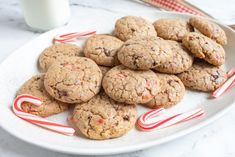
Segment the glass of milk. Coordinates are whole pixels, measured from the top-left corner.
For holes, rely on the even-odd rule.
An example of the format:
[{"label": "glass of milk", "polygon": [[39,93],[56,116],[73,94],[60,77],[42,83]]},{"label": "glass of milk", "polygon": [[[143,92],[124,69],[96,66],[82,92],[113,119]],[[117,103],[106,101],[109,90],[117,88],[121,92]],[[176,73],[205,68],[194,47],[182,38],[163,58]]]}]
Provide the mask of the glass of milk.
[{"label": "glass of milk", "polygon": [[70,13],[69,0],[21,0],[21,4],[23,11],[24,17],[26,22],[33,30],[38,31],[45,31],[61,26],[65,25],[69,21],[70,17]]}]

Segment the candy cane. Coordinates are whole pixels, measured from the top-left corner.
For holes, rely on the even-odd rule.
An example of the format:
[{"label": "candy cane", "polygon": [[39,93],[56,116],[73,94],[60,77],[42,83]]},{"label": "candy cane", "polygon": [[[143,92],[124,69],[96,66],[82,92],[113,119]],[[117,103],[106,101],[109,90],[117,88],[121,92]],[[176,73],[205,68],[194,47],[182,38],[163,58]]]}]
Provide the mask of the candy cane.
[{"label": "candy cane", "polygon": [[53,41],[55,42],[53,43],[71,43],[76,42],[76,41],[78,37],[91,35],[96,33],[96,31],[90,31],[86,32],[80,32],[82,33],[77,32],[69,33],[55,36]]},{"label": "candy cane", "polygon": [[235,67],[232,67],[227,73],[227,77],[230,77],[235,74]]},{"label": "candy cane", "polygon": [[165,110],[161,108],[159,109],[155,109],[148,112],[140,116],[137,122],[138,125],[140,129],[146,131],[150,131],[154,129],[159,129],[167,127],[184,122],[194,119],[203,115],[204,114],[204,110],[200,108],[189,112],[181,113],[173,115],[163,116],[160,115],[162,111],[164,111]]},{"label": "candy cane", "polygon": [[161,115],[165,110],[164,108],[159,108],[157,109],[151,110],[147,112],[141,116],[139,118],[137,122],[138,123],[143,124],[147,124],[145,123],[147,119],[157,116]]},{"label": "candy cane", "polygon": [[233,76],[229,78],[226,82],[212,93],[212,95],[215,99],[216,98],[223,94],[224,93],[231,87],[235,84],[235,75],[233,75]]},{"label": "candy cane", "polygon": [[74,135],[75,131],[73,128],[68,126],[53,122],[43,118],[23,111],[21,106],[23,102],[27,102],[31,103],[36,106],[40,106],[42,103],[42,102],[39,98],[26,94],[24,94],[19,96],[14,100],[13,107],[12,106],[14,114],[17,116],[29,122],[34,124],[48,129],[59,133],[71,136]]}]

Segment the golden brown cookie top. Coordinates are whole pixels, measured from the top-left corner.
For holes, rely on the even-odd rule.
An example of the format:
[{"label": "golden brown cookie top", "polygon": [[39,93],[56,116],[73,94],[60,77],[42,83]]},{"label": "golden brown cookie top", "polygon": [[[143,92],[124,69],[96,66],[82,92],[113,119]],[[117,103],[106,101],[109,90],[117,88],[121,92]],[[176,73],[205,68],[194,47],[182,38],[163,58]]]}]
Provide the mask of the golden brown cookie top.
[{"label": "golden brown cookie top", "polygon": [[164,73],[175,74],[180,73],[186,70],[192,66],[193,62],[193,57],[191,53],[180,43],[172,40],[167,40],[168,44],[169,43],[171,50],[173,54],[173,56],[172,58],[167,60],[165,63],[155,67],[154,69],[160,72]]},{"label": "golden brown cookie top", "polygon": [[177,75],[181,80],[184,84],[186,86],[189,88],[198,90],[203,91],[213,91],[216,89],[226,81],[227,77],[226,72],[225,72],[221,69],[218,67],[213,66],[203,61],[196,61],[191,68],[190,68],[186,71],[182,73]]},{"label": "golden brown cookie top", "polygon": [[72,44],[58,43],[60,44],[55,44],[45,49],[41,54],[39,58],[39,65],[42,70],[45,71],[56,61],[64,60],[62,59],[67,56],[68,57],[72,57],[83,56],[82,50],[79,46]]},{"label": "golden brown cookie top", "polygon": [[193,29],[191,25],[186,21],[182,19],[178,18],[162,18],[164,19],[160,19],[154,22],[153,24],[157,32],[158,36],[164,39],[169,40],[181,41],[184,35],[192,31],[193,31]]},{"label": "golden brown cookie top", "polygon": [[184,46],[196,57],[203,59],[209,63],[215,65],[215,66],[219,66],[223,64],[225,61],[225,52],[222,46],[211,39],[201,34],[195,32],[191,32],[184,36],[183,41],[182,41]]},{"label": "golden brown cookie top", "polygon": [[191,17],[189,21],[192,26],[194,27],[203,34],[208,37],[214,40],[218,43],[222,45],[226,45],[227,43],[227,38],[225,33],[223,29],[218,25],[204,18],[198,17]]},{"label": "golden brown cookie top", "polygon": [[130,104],[145,103],[151,100],[157,93],[160,89],[159,84],[159,80],[155,73],[154,72],[150,70],[146,71],[135,71],[127,68],[122,65],[120,65],[113,68],[106,73],[103,79],[102,84],[103,87],[106,94],[113,99],[119,102],[122,102]]},{"label": "golden brown cookie top", "polygon": [[160,79],[161,85],[161,89],[157,95],[149,102],[143,105],[151,108],[157,108],[162,107],[167,108],[171,107],[175,105],[180,101],[182,100],[185,93],[185,88],[182,82],[177,76],[173,75],[163,74],[157,73],[158,78]]},{"label": "golden brown cookie top", "polygon": [[116,53],[117,53],[117,50],[122,46],[123,42],[119,39],[113,36],[109,35],[105,35],[97,34],[98,35],[94,35],[87,39],[84,49],[84,53],[86,57],[90,58],[95,61],[98,65],[109,66],[114,66],[119,64]]},{"label": "golden brown cookie top", "polygon": [[133,16],[126,16],[121,18],[116,21],[115,26],[114,35],[123,41],[125,41],[134,37],[143,37],[152,36],[156,36],[157,34],[153,26],[150,22],[145,19],[141,17]]},{"label": "golden brown cookie top", "polygon": [[54,63],[48,70],[45,75],[45,79],[44,82],[45,88],[50,95],[63,102],[72,103],[79,103],[88,101],[90,99],[99,92],[101,85],[102,75],[101,71],[98,66],[95,62],[88,58],[82,57],[68,57],[63,60],[64,61]]},{"label": "golden brown cookie top", "polygon": [[79,130],[82,134],[89,138],[102,140],[107,139],[119,137],[125,134],[134,127],[137,116],[137,111],[135,105],[129,105],[124,103],[120,103],[115,101],[110,98],[103,92],[101,92],[87,102],[85,103],[79,104],[75,107],[72,118],[72,122]]},{"label": "golden brown cookie top", "polygon": [[173,53],[170,48],[170,45],[164,40],[160,38],[156,37],[146,37],[138,38],[140,37],[135,37],[125,42],[118,52],[118,58],[121,63],[129,68],[133,69],[144,70],[148,70],[162,64],[173,57]]}]

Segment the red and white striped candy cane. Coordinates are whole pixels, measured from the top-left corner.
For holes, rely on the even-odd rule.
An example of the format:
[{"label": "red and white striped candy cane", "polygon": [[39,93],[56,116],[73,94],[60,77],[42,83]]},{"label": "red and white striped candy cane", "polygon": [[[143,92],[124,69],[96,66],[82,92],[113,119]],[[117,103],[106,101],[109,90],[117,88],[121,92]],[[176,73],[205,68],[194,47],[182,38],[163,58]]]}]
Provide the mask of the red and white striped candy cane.
[{"label": "red and white striped candy cane", "polygon": [[72,43],[76,42],[76,41],[78,37],[91,35],[96,33],[96,31],[89,31],[85,32],[79,32],[81,33],[77,32],[68,33],[64,34],[55,36],[53,42],[56,43]]},{"label": "red and white striped candy cane", "polygon": [[232,67],[227,73],[227,77],[230,77],[234,75],[235,73],[235,67]]},{"label": "red and white striped candy cane", "polygon": [[164,116],[158,115],[165,109],[159,108],[161,109],[155,109],[148,112],[140,116],[137,122],[138,125],[140,129],[146,131],[150,131],[154,129],[159,129],[167,127],[184,122],[194,119],[203,115],[204,114],[204,110],[200,108],[189,112],[181,113],[173,115]]},{"label": "red and white striped candy cane", "polygon": [[143,123],[143,125],[146,124],[146,121],[151,118],[158,116],[159,116],[166,110],[163,108],[156,108],[158,109],[154,109],[147,112],[141,116],[139,118],[137,122],[137,123],[142,125]]},{"label": "red and white striped candy cane", "polygon": [[224,93],[231,87],[235,84],[235,75],[233,75],[233,76],[229,78],[226,82],[212,93],[212,95],[215,99],[216,98],[223,94]]},{"label": "red and white striped candy cane", "polygon": [[24,112],[21,107],[21,104],[24,102],[28,102],[34,104],[32,105],[40,106],[42,103],[42,101],[38,98],[31,95],[25,94],[21,95],[20,95],[14,100],[13,107],[13,111],[15,114],[17,116],[29,122],[47,129],[63,134],[71,136],[74,135],[75,131],[73,128],[68,126],[53,122],[41,117],[28,113]]}]

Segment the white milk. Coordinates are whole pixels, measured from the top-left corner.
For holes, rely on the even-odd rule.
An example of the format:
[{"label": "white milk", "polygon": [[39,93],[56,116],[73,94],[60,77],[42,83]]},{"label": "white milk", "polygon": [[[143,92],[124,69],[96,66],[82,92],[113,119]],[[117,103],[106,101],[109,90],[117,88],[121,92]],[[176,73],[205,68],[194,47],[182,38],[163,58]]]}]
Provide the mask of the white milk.
[{"label": "white milk", "polygon": [[69,21],[70,15],[69,0],[21,0],[21,3],[26,23],[35,30],[40,31],[45,31],[61,26],[65,24]]}]

